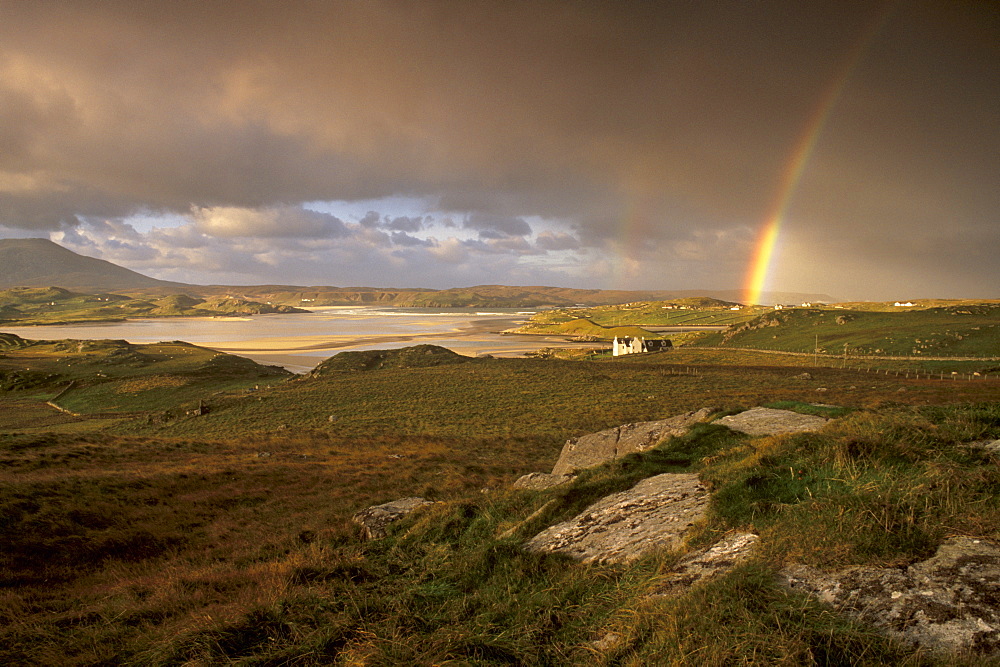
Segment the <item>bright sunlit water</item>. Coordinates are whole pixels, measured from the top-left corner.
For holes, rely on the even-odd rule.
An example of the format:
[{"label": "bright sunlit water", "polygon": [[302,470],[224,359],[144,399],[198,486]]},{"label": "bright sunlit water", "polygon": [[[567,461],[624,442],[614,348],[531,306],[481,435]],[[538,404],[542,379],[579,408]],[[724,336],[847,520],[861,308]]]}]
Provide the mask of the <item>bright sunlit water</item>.
[{"label": "bright sunlit water", "polygon": [[28,339],[122,339],[134,343],[180,340],[242,355],[264,363],[278,363],[299,372],[312,368],[323,359],[344,350],[389,349],[425,343],[447,347],[461,354],[510,354],[553,344],[549,337],[502,336],[498,333],[530,318],[531,312],[513,309],[435,309],[358,307],[354,308],[325,308],[302,314],[276,314],[245,317],[141,319],[126,322],[22,327],[0,327],[0,331],[12,333]]}]

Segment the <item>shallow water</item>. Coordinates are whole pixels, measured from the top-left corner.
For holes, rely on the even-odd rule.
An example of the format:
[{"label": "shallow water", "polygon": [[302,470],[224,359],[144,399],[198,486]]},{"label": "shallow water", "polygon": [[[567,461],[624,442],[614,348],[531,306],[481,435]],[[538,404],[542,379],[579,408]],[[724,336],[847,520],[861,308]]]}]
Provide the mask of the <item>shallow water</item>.
[{"label": "shallow water", "polygon": [[500,331],[516,326],[530,317],[531,312],[512,309],[432,309],[358,307],[354,308],[324,308],[301,314],[276,314],[245,317],[139,319],[126,322],[22,327],[0,327],[0,331],[13,333],[27,339],[121,339],[136,343],[180,340],[248,357],[262,363],[278,364],[297,372],[305,372],[327,357],[345,350],[390,349],[425,343],[439,345],[467,355],[492,354],[496,356],[515,356],[562,341],[552,337],[499,335]]}]

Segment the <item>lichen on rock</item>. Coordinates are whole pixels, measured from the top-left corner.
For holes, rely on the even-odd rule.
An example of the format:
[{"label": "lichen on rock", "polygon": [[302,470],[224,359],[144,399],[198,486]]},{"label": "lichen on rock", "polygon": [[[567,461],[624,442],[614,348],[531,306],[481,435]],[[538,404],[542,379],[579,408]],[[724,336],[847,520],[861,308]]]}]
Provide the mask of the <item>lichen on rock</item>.
[{"label": "lichen on rock", "polygon": [[779,574],[779,581],[791,589],[806,592],[842,611],[882,628],[906,642],[932,650],[947,653],[966,651],[974,654],[994,656],[1000,655],[1000,544],[991,540],[968,537],[954,537],[944,542],[932,557],[903,568],[854,567],[836,572],[826,572],[802,565],[787,566]]},{"label": "lichen on rock", "polygon": [[531,551],[564,553],[583,562],[626,562],[636,559],[652,548],[674,548],[680,545],[691,527],[705,515],[710,494],[694,474],[674,474],[666,473],[642,480],[631,489],[610,495],[591,505],[574,518],[547,528],[530,540],[524,547]]}]

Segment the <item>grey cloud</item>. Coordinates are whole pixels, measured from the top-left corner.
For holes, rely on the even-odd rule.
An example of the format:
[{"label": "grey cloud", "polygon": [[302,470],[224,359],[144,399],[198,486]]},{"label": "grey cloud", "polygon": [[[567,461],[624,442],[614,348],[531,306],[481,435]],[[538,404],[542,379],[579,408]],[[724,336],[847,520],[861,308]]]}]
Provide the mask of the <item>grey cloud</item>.
[{"label": "grey cloud", "polygon": [[481,237],[494,239],[506,236],[526,236],[532,233],[531,227],[523,218],[475,212],[467,216],[463,223],[463,227],[467,229],[478,230]]},{"label": "grey cloud", "polygon": [[395,245],[411,247],[415,246],[428,247],[433,247],[437,244],[433,241],[428,239],[420,239],[407,234],[404,232],[395,231],[391,233],[391,240]]},{"label": "grey cloud", "polygon": [[334,238],[348,235],[349,231],[343,222],[333,215],[291,206],[257,209],[227,207],[195,208],[191,211],[198,231],[213,236],[225,238],[241,237],[286,238]]},{"label": "grey cloud", "polygon": [[386,220],[385,225],[386,229],[405,232],[414,232],[421,231],[424,227],[424,222],[422,217],[417,216],[411,217],[403,216],[399,216],[394,218]]},{"label": "grey cloud", "polygon": [[379,213],[375,211],[368,211],[359,221],[360,225],[367,228],[373,228],[378,226],[381,221],[381,217]]},{"label": "grey cloud", "polygon": [[546,231],[538,234],[536,241],[537,246],[544,250],[558,251],[569,250],[579,250],[582,246],[579,239],[569,234],[562,232],[553,233],[553,232]]},{"label": "grey cloud", "polygon": [[[743,280],[733,249],[753,247],[725,233],[735,228],[756,231],[787,194],[790,204],[783,232],[791,248],[818,226],[845,254],[896,263],[893,240],[904,236],[912,247],[936,243],[946,257],[969,257],[982,247],[1000,247],[1000,194],[993,175],[1000,172],[1000,73],[1000,30],[992,4],[922,0],[907,4],[794,2],[605,3],[489,2],[351,3],[281,2],[195,3],[146,0],[96,2],[4,2],[0,36],[0,226],[55,231],[92,219],[117,219],[139,211],[258,210],[237,225],[214,215],[195,229],[229,239],[268,238],[338,239],[364,257],[361,247],[389,248],[391,236],[365,235],[334,220],[292,215],[270,223],[260,213],[310,201],[355,201],[402,195],[435,198],[438,229],[457,224],[479,233],[484,254],[531,235],[530,216],[561,220],[583,248],[660,270],[658,255],[705,263],[708,234],[720,234],[729,284]],[[997,261],[986,257],[981,263],[931,261],[941,283],[953,291],[996,274]],[[376,216],[359,224],[413,235],[417,218]],[[534,243],[538,250],[574,249],[567,238],[542,235]],[[852,281],[832,263],[826,279],[831,291]],[[903,264],[893,280],[904,286],[921,272]],[[198,240],[189,229],[174,240],[191,245]],[[629,228],[639,241],[618,238]],[[942,225],[961,233],[939,236]],[[694,269],[673,279],[692,281]]]}]

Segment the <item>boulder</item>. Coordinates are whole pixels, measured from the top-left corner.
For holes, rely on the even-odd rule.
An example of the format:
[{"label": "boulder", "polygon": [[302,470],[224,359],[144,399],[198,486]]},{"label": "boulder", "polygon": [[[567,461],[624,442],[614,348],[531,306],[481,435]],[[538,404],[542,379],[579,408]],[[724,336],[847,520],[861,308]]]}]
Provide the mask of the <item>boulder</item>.
[{"label": "boulder", "polygon": [[1000,438],[995,440],[987,440],[971,442],[966,446],[973,448],[983,449],[992,453],[1000,453]]},{"label": "boulder", "polygon": [[657,597],[667,597],[682,594],[691,586],[715,577],[730,570],[748,557],[759,539],[758,535],[751,533],[735,533],[727,536],[713,545],[692,553],[682,559],[664,578],[664,582],[652,596]]},{"label": "boulder", "polygon": [[513,489],[534,490],[544,490],[570,481],[574,479],[574,475],[560,475],[538,472],[533,472],[522,476],[515,481],[512,485]]},{"label": "boulder", "polygon": [[571,439],[566,442],[552,471],[552,475],[568,475],[577,470],[595,466],[628,454],[648,450],[667,437],[683,435],[693,424],[707,420],[710,415],[717,411],[715,408],[703,408],[697,411],[690,412],[663,420],[629,424]]},{"label": "boulder", "polygon": [[370,540],[379,539],[386,536],[386,527],[390,524],[401,519],[421,507],[434,503],[419,497],[409,497],[379,505],[373,506],[358,512],[352,517],[352,521],[362,526],[365,538]]},{"label": "boulder", "polygon": [[641,481],[631,489],[608,496],[593,504],[574,518],[547,528],[526,543],[525,548],[531,551],[564,553],[583,562],[625,562],[633,560],[652,548],[674,548],[680,545],[691,526],[705,515],[710,495],[694,474],[661,474]]},{"label": "boulder", "polygon": [[733,430],[756,436],[771,435],[815,431],[823,427],[828,420],[824,417],[800,414],[792,411],[760,407],[755,407],[735,415],[726,416],[715,421],[715,423],[723,425]]},{"label": "boulder", "polygon": [[963,651],[986,656],[1000,656],[1000,542],[968,537],[955,537],[945,541],[931,558],[903,568],[854,567],[836,572],[826,572],[800,565],[786,567],[779,574],[779,581],[792,589],[806,592],[842,611],[885,629],[891,634],[907,642],[933,651],[948,653]]}]

